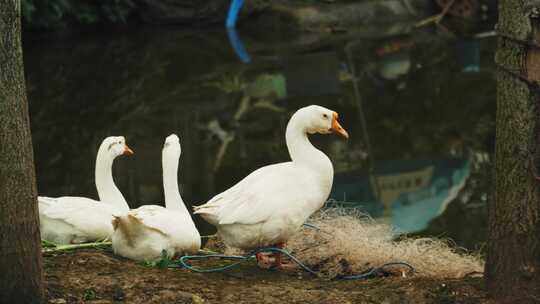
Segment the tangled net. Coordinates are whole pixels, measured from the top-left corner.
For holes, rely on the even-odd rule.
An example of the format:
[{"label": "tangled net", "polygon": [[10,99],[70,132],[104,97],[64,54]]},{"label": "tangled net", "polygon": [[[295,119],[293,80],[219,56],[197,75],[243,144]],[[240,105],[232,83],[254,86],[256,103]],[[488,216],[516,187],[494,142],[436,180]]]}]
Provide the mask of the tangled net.
[{"label": "tangled net", "polygon": [[[404,262],[413,266],[415,271],[415,276],[438,278],[460,278],[472,273],[479,273],[483,271],[484,263],[480,255],[467,252],[451,244],[449,240],[445,240],[433,238],[411,238],[403,237],[398,240],[394,239],[395,233],[390,225],[379,223],[356,209],[334,208],[328,208],[315,213],[308,221],[319,229],[304,227],[287,242],[287,250],[305,264],[311,268],[330,278],[341,276],[361,273],[384,264],[394,262]],[[242,254],[238,249],[226,247],[218,240],[214,240],[212,247],[224,250],[226,254]],[[403,273],[396,269],[398,275]]]},{"label": "tangled net", "polygon": [[459,251],[447,241],[433,238],[402,238],[394,241],[394,233],[390,225],[378,223],[368,216],[361,213],[356,209],[329,208],[314,214],[308,222],[319,227],[319,231],[307,228],[303,228],[287,242],[287,248],[294,255],[306,264],[331,277],[359,273],[390,262],[404,262],[413,266],[415,270],[415,276],[438,278],[459,278],[469,274],[483,271],[484,263],[479,255]]}]

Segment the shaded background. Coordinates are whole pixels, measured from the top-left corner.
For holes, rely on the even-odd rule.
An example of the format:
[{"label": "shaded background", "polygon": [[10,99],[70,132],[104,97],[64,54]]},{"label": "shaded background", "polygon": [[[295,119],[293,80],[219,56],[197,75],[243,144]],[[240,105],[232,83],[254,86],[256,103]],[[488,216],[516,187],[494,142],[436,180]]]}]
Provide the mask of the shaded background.
[{"label": "shaded background", "polygon": [[[304,33],[293,36],[287,31],[266,31],[247,26],[241,27],[236,41],[220,27],[193,29],[132,25],[130,29],[77,31],[77,35],[35,30],[42,27],[67,27],[85,22],[73,15],[73,4],[55,20],[41,21],[46,15],[26,17],[28,30],[24,35],[24,52],[39,194],[48,196],[81,195],[97,198],[93,177],[95,156],[101,140],[108,135],[124,135],[136,155],[117,158],[114,168],[115,181],[132,207],[163,202],[160,153],[165,137],[174,132],[180,136],[182,147],[179,177],[183,198],[189,204],[200,204],[231,186],[256,168],[289,159],[283,136],[289,116],[301,106],[319,104],[339,112],[342,124],[352,136],[348,142],[334,136],[312,136],[313,143],[333,159],[336,175],[330,204],[359,208],[381,220],[395,225],[398,233],[451,237],[459,246],[480,250],[485,240],[487,194],[494,136],[495,86],[493,59],[495,39],[477,37],[494,23],[458,23],[452,31],[413,30],[408,22],[394,22],[389,26],[358,26],[349,28],[344,35]],[[206,1],[208,15],[198,6],[192,17],[200,21],[223,20],[222,2]],[[121,20],[132,18],[131,11],[145,2],[116,1],[118,14],[125,5],[127,13]],[[89,15],[114,21],[104,7],[87,11]],[[247,51],[251,63],[244,63],[234,49],[240,44]],[[196,221],[202,234],[211,233],[213,229],[197,217]],[[26,1],[26,10],[48,4]]]}]

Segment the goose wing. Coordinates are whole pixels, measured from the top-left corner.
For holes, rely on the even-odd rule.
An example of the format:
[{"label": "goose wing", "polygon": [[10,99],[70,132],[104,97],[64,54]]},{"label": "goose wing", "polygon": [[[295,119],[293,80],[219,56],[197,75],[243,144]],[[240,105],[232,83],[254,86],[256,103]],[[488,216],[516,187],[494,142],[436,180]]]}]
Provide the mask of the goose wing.
[{"label": "goose wing", "polygon": [[40,216],[44,216],[50,219],[61,221],[71,226],[75,229],[87,235],[102,235],[109,236],[112,232],[112,226],[111,222],[113,218],[113,214],[117,214],[121,212],[110,205],[91,199],[83,197],[71,197],[67,196],[57,198],[39,197],[38,201]]},{"label": "goose wing", "polygon": [[208,203],[195,208],[195,214],[200,214],[204,217],[212,219],[219,225],[234,224],[253,224],[264,222],[279,210],[287,209],[306,200],[304,191],[298,191],[302,186],[302,182],[299,178],[299,169],[293,166],[292,163],[288,162],[263,167],[253,172],[234,186],[212,198]]}]

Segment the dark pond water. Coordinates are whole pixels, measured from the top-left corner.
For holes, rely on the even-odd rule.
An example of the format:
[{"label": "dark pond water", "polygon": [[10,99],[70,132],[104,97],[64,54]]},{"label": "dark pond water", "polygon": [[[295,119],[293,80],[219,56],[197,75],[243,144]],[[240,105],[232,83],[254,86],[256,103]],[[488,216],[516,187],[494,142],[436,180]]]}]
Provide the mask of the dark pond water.
[{"label": "dark pond water", "polygon": [[[323,39],[306,36],[288,39],[242,34],[235,36],[220,30],[190,32],[160,28],[135,32],[81,35],[75,39],[25,37],[25,59],[39,193],[48,196],[77,195],[97,197],[93,179],[94,163],[98,145],[107,135],[124,135],[136,155],[117,159],[114,169],[116,182],[133,207],[162,201],[160,156],[164,138],[173,132],[180,136],[183,150],[179,178],[184,199],[189,203],[199,204],[232,185],[253,170],[263,165],[289,160],[283,134],[289,117],[298,107],[318,103],[339,112],[342,123],[352,136],[348,142],[334,136],[313,136],[313,142],[333,160],[336,176],[331,198],[335,204],[360,208],[393,225],[401,232],[448,237],[469,248],[478,248],[485,238],[485,207],[489,182],[488,177],[494,132],[495,100],[495,80],[492,59],[495,46],[494,38],[458,38],[430,32],[393,31],[382,37],[375,35],[353,35]],[[199,221],[203,233],[210,232],[210,227]]]}]

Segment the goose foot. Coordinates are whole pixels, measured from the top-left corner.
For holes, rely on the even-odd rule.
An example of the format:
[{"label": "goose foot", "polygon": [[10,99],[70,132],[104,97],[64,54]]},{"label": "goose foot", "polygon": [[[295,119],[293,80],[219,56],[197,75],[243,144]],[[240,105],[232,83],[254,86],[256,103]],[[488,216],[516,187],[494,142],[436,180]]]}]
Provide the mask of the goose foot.
[{"label": "goose foot", "polygon": [[[256,254],[257,263],[260,268],[267,269],[291,270],[293,270],[297,268],[295,264],[286,262],[284,262],[283,254],[280,252],[266,253],[260,252]],[[285,247],[285,243],[278,243],[270,247],[273,247],[282,249]]]},{"label": "goose foot", "polygon": [[277,264],[277,269],[284,271],[294,271],[298,269],[296,264],[292,263],[282,263],[278,265]]},{"label": "goose foot", "polygon": [[[296,269],[296,265],[292,263],[284,262],[283,255],[281,252],[275,252],[274,254],[273,252],[274,259],[274,263],[273,268],[274,268],[281,270],[291,270]],[[285,248],[285,244],[286,243],[282,242],[274,245],[274,247],[282,249]]]},{"label": "goose foot", "polygon": [[272,257],[271,259],[270,254],[266,254],[261,252],[257,253],[256,254],[257,265],[261,268],[265,269],[269,269],[272,268],[273,262]]},{"label": "goose foot", "polygon": [[[283,255],[281,252],[273,252],[271,253],[257,253],[256,255],[259,267],[266,269],[270,269],[289,270],[296,269],[296,264],[284,262]],[[283,249],[285,247],[285,243],[279,243],[271,246],[272,247]]]}]

